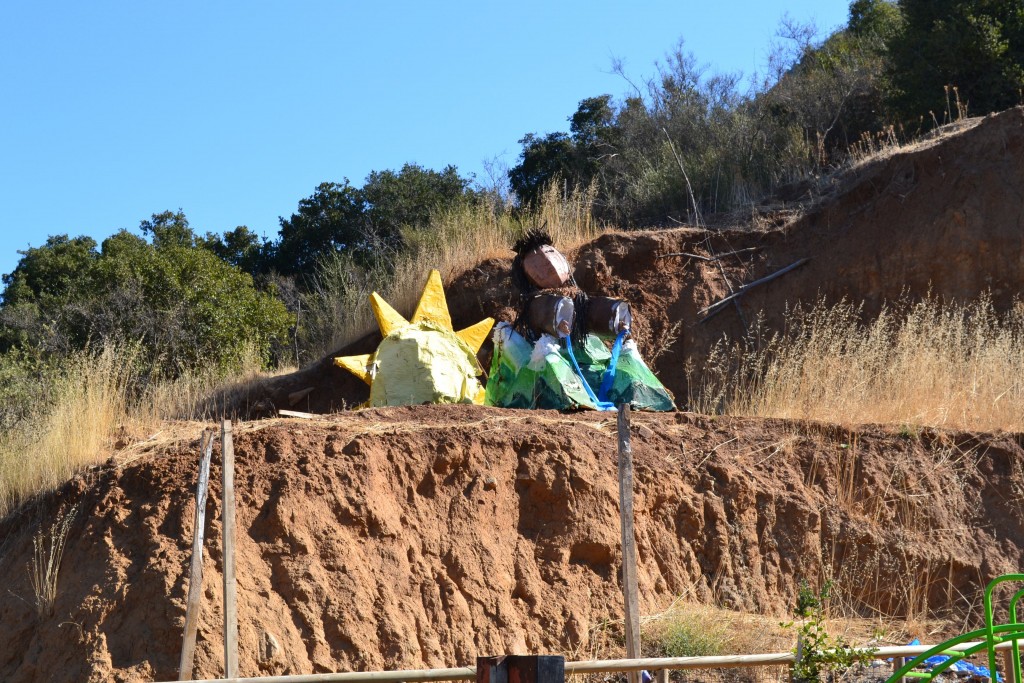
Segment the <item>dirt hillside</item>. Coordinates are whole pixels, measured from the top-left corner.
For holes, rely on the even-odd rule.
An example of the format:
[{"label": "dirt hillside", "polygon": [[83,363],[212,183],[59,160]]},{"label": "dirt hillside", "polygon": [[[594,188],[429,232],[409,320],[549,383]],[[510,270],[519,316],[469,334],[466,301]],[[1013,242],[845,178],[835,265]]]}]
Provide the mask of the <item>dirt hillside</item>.
[{"label": "dirt hillside", "polygon": [[[621,612],[614,421],[607,415],[423,406],[344,413],[314,421],[272,420],[236,425],[237,556],[242,675],[472,664],[476,655],[515,652],[587,652],[592,628]],[[984,581],[1024,563],[1024,450],[1020,436],[927,432],[916,434],[772,421],[709,418],[681,413],[633,416],[641,613],[656,613],[682,594],[735,608],[783,615],[800,579],[835,575],[851,608],[897,614],[929,604],[964,609]],[[201,425],[182,441],[129,447],[108,463],[39,502],[34,511],[48,525],[73,503],[79,506],[69,535],[52,615],[36,616],[27,570],[35,527],[22,516],[0,526],[0,573],[8,579],[0,600],[0,680],[15,683],[35,681],[130,681],[175,679],[183,621]],[[214,466],[197,675],[220,675],[221,579],[219,469]]]},{"label": "dirt hillside", "polygon": [[[620,612],[618,520],[614,424],[607,415],[424,406],[333,414],[306,421],[273,419],[237,424],[238,579],[242,675],[468,664],[478,655],[530,651],[587,653],[593,627]],[[918,432],[671,414],[635,416],[637,514],[642,612],[659,612],[681,594],[737,609],[783,615],[800,579],[836,578],[848,610],[901,615],[944,606],[965,615],[987,579],[1024,567],[1024,436]],[[577,282],[588,292],[628,298],[635,306],[638,341],[667,385],[681,398],[686,396],[686,362],[698,362],[720,335],[741,333],[740,313],[732,307],[703,323],[701,311],[737,287],[805,258],[807,264],[745,296],[740,312],[779,328],[786,306],[824,296],[865,302],[867,315],[902,294],[964,300],[989,291],[997,307],[1008,307],[1024,283],[1024,108],[965,123],[962,130],[849,170],[805,212],[758,213],[759,224],[714,231],[687,229],[605,234],[572,254]],[[183,619],[201,424],[178,426],[179,438],[125,447],[110,461],[0,522],[0,574],[8,579],[0,601],[0,681],[134,681],[175,678]],[[273,415],[277,407],[327,413],[366,399],[366,386],[327,360],[256,388],[243,399],[246,416]],[[489,314],[507,320],[512,299],[507,260],[492,260],[457,277],[447,288],[454,321],[460,327]],[[220,675],[220,471],[214,468],[197,673]],[[34,537],[75,507],[52,613],[37,615],[28,574]],[[370,334],[346,353],[372,351],[379,339]],[[679,255],[683,252],[711,257],[740,250],[716,263]],[[288,404],[288,394],[309,388],[300,404]]]},{"label": "dirt hillside", "polygon": [[[781,329],[786,307],[820,298],[863,302],[869,317],[886,301],[932,295],[948,300],[973,300],[988,291],[997,307],[1005,310],[1024,288],[1024,108],[1020,107],[984,118],[964,122],[952,133],[902,149],[838,174],[806,210],[777,209],[732,222],[736,228],[705,230],[686,228],[605,234],[572,254],[577,282],[590,294],[623,297],[634,306],[638,344],[648,358],[656,356],[655,371],[678,398],[687,396],[686,362],[700,366],[710,346],[725,334],[737,337],[744,331],[737,310],[731,306],[704,323],[701,311],[739,287],[806,258],[807,264],[748,293],[738,304],[747,322],[763,314],[767,330]],[[275,407],[324,413],[363,402],[369,393],[365,385],[327,359],[302,371],[258,388],[244,397],[239,407],[254,414],[272,414]],[[509,320],[514,297],[509,276],[510,259],[488,261],[456,278],[446,289],[456,326],[470,325],[485,316]],[[352,347],[332,355],[372,352],[381,338],[374,333]],[[755,248],[711,263],[672,254],[689,253],[706,257]],[[288,394],[312,387],[299,404],[289,404]]]}]

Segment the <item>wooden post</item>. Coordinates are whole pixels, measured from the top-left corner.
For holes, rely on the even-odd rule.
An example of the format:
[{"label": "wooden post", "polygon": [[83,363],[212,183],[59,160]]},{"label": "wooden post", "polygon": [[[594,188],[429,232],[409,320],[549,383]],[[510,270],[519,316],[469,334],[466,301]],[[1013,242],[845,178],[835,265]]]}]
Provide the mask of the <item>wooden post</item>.
[{"label": "wooden post", "polygon": [[179,681],[187,681],[192,679],[201,594],[203,570],[202,564],[204,539],[205,513],[208,492],[209,474],[215,432],[204,432],[201,439],[202,450],[196,494],[196,504],[191,562],[182,650],[179,663]]},{"label": "wooden post", "polygon": [[476,683],[565,683],[565,661],[563,656],[529,655],[520,656],[511,655],[494,657],[477,657]]},{"label": "wooden post", "polygon": [[[630,407],[628,403],[624,403],[619,406],[617,426],[618,440],[618,471],[620,495],[620,511],[622,546],[622,580],[625,608],[625,641],[627,658],[632,659],[640,657],[640,639],[636,548],[634,532],[633,493],[633,467],[630,434]],[[629,672],[629,683],[640,683],[639,672]]]},{"label": "wooden post", "polygon": [[236,598],[234,542],[235,536],[234,458],[231,420],[222,420],[222,449],[223,465],[222,469],[223,521],[224,614],[225,678],[237,678],[238,660],[237,638],[238,634]]},{"label": "wooden post", "polygon": [[[906,663],[905,657],[893,657],[893,671],[894,673],[904,666]],[[906,678],[901,678],[900,683],[906,683]]]},{"label": "wooden post", "polygon": [[802,636],[798,635],[795,651],[795,658],[793,664],[790,669],[789,679],[792,683],[795,679],[794,672],[799,665],[803,656],[803,640]]},{"label": "wooden post", "polygon": [[[1006,683],[1015,683],[1016,677],[1014,662],[1014,657],[1013,648],[1012,646],[1003,650],[1004,666],[1003,678]],[[995,681],[995,676],[991,679]]]},{"label": "wooden post", "polygon": [[656,672],[655,679],[656,683],[669,683],[670,677],[670,669],[661,669]]}]

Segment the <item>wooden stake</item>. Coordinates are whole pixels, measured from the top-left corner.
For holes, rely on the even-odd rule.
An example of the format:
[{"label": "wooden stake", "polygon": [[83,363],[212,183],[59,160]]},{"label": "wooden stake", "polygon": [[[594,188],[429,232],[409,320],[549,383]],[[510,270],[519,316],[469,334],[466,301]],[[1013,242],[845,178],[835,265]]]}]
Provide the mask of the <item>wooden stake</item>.
[{"label": "wooden stake", "polygon": [[[630,437],[630,408],[628,403],[624,403],[619,406],[617,425],[618,439],[618,471],[620,494],[620,514],[622,542],[622,579],[625,607],[625,638],[627,658],[632,659],[640,657],[640,639],[636,549],[634,531],[633,492],[633,467]],[[630,683],[639,683],[640,678],[639,672],[632,671],[628,673]]]},{"label": "wooden stake", "polygon": [[222,446],[223,466],[222,470],[223,518],[224,614],[225,678],[237,678],[238,660],[237,639],[238,635],[236,595],[234,541],[235,537],[234,458],[231,420],[222,420]]},{"label": "wooden stake", "polygon": [[[893,657],[893,671],[894,673],[903,667],[906,663],[906,659],[903,657]],[[899,683],[907,683],[908,679],[905,677],[901,677]]]},{"label": "wooden stake", "polygon": [[182,650],[179,663],[179,681],[187,681],[192,679],[192,675],[202,588],[203,569],[202,565],[205,521],[205,510],[207,501],[210,466],[215,432],[204,432],[201,441],[203,445],[196,494],[196,505],[194,527],[194,533]]},{"label": "wooden stake", "polygon": [[771,281],[807,263],[811,258],[803,258],[790,265],[762,278],[742,286],[733,293],[698,312],[698,315],[709,314],[697,322],[703,323],[713,317],[724,309],[724,305],[735,300],[743,295],[751,289]]}]

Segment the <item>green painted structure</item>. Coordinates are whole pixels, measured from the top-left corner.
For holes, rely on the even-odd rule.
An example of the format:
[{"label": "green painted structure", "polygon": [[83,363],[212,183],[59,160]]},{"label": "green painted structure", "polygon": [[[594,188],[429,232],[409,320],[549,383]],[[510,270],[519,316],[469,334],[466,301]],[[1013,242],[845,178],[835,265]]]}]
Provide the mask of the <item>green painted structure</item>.
[{"label": "green painted structure", "polygon": [[[1007,582],[1024,582],[1024,574],[1008,574],[996,578],[987,585],[984,593],[985,627],[980,629],[961,635],[937,645],[907,662],[888,679],[887,683],[897,683],[905,678],[930,680],[942,673],[955,663],[979,652],[986,651],[992,680],[996,680],[998,675],[996,644],[1011,642],[1012,671],[1003,671],[1004,683],[1021,683],[1021,670],[1019,640],[1024,639],[1024,623],[1020,623],[1017,608],[1020,601],[1024,596],[1024,589],[1018,590],[1011,599],[1008,612],[1008,624],[995,624],[992,602],[993,591],[999,584]],[[948,656],[947,660],[934,666],[930,671],[916,671],[927,659],[937,655]],[[956,645],[981,640],[977,644],[964,650],[953,650]]]}]

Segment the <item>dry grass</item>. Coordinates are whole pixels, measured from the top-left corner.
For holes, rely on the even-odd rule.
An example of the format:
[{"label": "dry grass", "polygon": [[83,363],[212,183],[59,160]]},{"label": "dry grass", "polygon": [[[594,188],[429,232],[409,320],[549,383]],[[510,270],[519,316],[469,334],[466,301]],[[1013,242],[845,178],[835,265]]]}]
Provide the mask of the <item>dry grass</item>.
[{"label": "dry grass", "polygon": [[793,648],[794,634],[779,623],[779,619],[770,616],[740,612],[690,601],[678,600],[663,612],[644,618],[642,622],[642,642],[645,656],[664,656],[673,657],[784,652]]},{"label": "dry grass", "polygon": [[0,519],[34,495],[57,487],[86,467],[102,462],[110,456],[117,441],[140,441],[162,430],[169,420],[202,418],[211,415],[210,396],[261,376],[259,354],[254,348],[236,376],[228,378],[212,373],[187,375],[174,380],[144,381],[134,372],[137,351],[130,346],[109,345],[98,351],[88,350],[67,358],[58,372],[42,379],[50,383],[45,400],[34,406],[27,418],[11,429],[0,433]]},{"label": "dry grass", "polygon": [[694,378],[691,404],[701,411],[850,423],[890,423],[908,427],[927,426],[981,430],[1024,431],[1024,306],[1019,305],[1006,315],[998,315],[987,300],[965,305],[943,305],[931,299],[905,308],[902,315],[893,308],[885,309],[875,321],[863,325],[858,307],[842,304],[793,312],[788,331],[759,346],[752,344],[720,344],[712,355],[701,378]]},{"label": "dry grass", "polygon": [[344,257],[326,262],[317,279],[313,295],[305,299],[311,336],[303,362],[310,362],[343,348],[375,329],[376,325],[367,298],[371,291],[377,291],[399,311],[412,311],[430,269],[439,269],[446,284],[462,273],[491,258],[511,258],[511,246],[529,227],[544,226],[561,249],[569,252],[605,229],[592,218],[594,188],[562,197],[556,184],[551,186],[536,212],[523,214],[508,207],[483,203],[464,207],[434,216],[430,230],[404,233],[410,252],[398,258],[392,271],[375,273],[360,268]]},{"label": "dry grass", "polygon": [[53,379],[52,399],[48,404],[35,407],[35,412],[16,428],[0,435],[0,516],[7,513],[20,502],[36,492],[53,487],[66,480],[82,466],[95,463],[103,455],[106,445],[128,408],[127,393],[130,361],[122,362],[117,349],[111,347],[97,354],[82,353],[69,359],[61,375]]},{"label": "dry grass", "polygon": [[[99,351],[90,350],[66,359],[58,372],[41,380],[50,383],[42,400],[13,428],[0,433],[0,518],[37,493],[55,488],[86,467],[105,461],[112,454],[116,442],[142,441],[167,429],[168,421],[221,416],[235,392],[268,375],[260,370],[260,354],[254,348],[233,376],[198,372],[170,380],[141,379],[135,372],[137,351],[125,346],[108,346]],[[544,224],[561,248],[572,249],[602,230],[591,220],[592,191],[562,197],[553,189],[535,214],[520,215],[479,204],[438,216],[430,232],[410,236],[414,254],[399,261],[394,275],[378,285],[381,293],[400,310],[411,309],[421,290],[428,268],[438,268],[447,280],[490,257],[509,257],[511,243],[529,227]],[[322,353],[330,352],[362,336],[375,326],[366,297],[370,292],[348,286],[325,291],[320,313],[333,325],[322,340]],[[277,372],[288,372],[294,368],[280,368]]]},{"label": "dry grass", "polygon": [[33,553],[29,571],[38,616],[43,617],[51,615],[56,597],[58,576],[66,541],[78,507],[74,505],[71,509],[58,515],[48,530],[41,529],[33,539]]}]

